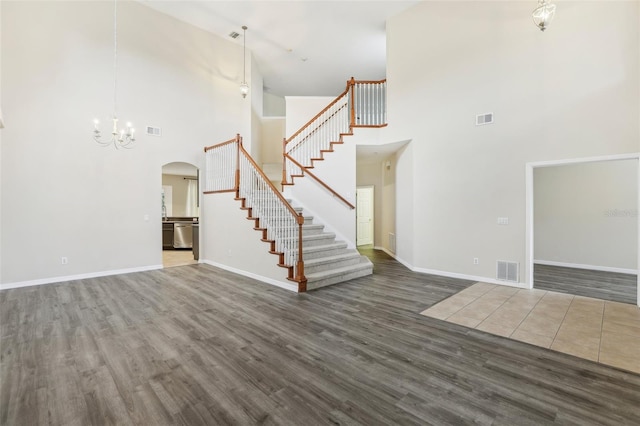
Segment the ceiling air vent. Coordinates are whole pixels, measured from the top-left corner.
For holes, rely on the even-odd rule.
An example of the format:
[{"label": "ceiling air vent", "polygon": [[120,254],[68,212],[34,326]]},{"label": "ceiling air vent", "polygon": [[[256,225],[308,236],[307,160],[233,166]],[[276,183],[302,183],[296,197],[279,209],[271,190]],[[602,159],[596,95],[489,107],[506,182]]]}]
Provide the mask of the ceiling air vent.
[{"label": "ceiling air vent", "polygon": [[146,134],[148,135],[157,136],[161,136],[161,129],[156,127],[147,126],[146,129]]},{"label": "ceiling air vent", "polygon": [[487,113],[483,114],[480,114],[476,116],[476,126],[490,124],[494,123],[493,122],[493,113]]},{"label": "ceiling air vent", "polygon": [[517,262],[501,261],[497,261],[496,268],[496,278],[499,280],[512,282],[517,283],[519,279],[519,265]]},{"label": "ceiling air vent", "polygon": [[239,38],[240,34],[234,31],[233,30],[230,34],[229,32],[229,37],[231,37],[233,39]]}]

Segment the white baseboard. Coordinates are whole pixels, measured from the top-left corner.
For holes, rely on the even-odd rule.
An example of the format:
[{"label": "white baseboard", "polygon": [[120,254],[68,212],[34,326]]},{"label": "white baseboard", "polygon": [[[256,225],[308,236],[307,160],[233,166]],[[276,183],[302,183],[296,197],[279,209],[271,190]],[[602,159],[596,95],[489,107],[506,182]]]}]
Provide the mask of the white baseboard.
[{"label": "white baseboard", "polygon": [[384,252],[393,258],[397,260],[396,257],[396,255],[386,248],[384,247],[373,246],[374,250],[379,250]]},{"label": "white baseboard", "polygon": [[415,272],[454,278],[474,281],[499,285],[514,287],[524,289],[530,289],[529,285],[525,283],[516,283],[505,281],[501,281],[496,279],[484,277],[444,271],[415,267],[382,247],[374,247],[374,249],[383,250],[397,261],[412,271]]},{"label": "white baseboard", "polygon": [[0,291],[5,290],[26,287],[41,285],[52,284],[62,282],[73,281],[83,279],[95,278],[107,276],[125,274],[137,272],[143,272],[153,270],[162,269],[163,265],[151,265],[149,266],[116,270],[103,271],[92,273],[80,274],[68,276],[64,276],[42,279],[10,283],[0,284]]},{"label": "white baseboard", "polygon": [[464,274],[444,271],[421,268],[413,268],[412,271],[422,273],[436,275],[453,278],[468,280],[499,285],[519,288],[522,289],[530,289],[530,286],[526,283],[514,283],[516,282],[503,281],[492,278]]},{"label": "white baseboard", "polygon": [[280,281],[267,277],[266,277],[246,271],[215,262],[207,260],[200,260],[199,263],[203,263],[231,272],[244,276],[272,285],[291,291],[296,292],[298,291],[298,286],[295,284],[291,284]]},{"label": "white baseboard", "polygon": [[534,260],[534,264],[537,264],[549,266],[554,266],[571,268],[593,270],[598,271],[618,273],[627,274],[637,275],[639,270],[622,268],[602,266],[569,263],[565,262],[550,261],[542,260]]}]

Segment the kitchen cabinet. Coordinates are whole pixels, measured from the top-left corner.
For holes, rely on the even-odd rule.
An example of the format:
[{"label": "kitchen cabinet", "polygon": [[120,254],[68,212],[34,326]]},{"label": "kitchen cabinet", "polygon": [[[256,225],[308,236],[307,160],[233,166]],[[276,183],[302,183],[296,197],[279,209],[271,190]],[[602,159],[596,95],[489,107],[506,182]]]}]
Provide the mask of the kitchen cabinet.
[{"label": "kitchen cabinet", "polygon": [[162,223],[162,246],[163,250],[169,249],[173,249],[174,231],[174,223]]}]

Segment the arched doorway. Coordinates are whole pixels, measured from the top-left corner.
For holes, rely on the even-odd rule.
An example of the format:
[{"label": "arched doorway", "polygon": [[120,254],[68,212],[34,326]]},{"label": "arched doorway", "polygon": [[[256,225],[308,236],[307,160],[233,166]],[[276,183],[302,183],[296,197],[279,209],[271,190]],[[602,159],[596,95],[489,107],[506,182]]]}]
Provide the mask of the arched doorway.
[{"label": "arched doorway", "polygon": [[199,256],[199,173],[199,169],[191,163],[173,162],[163,165],[162,170],[162,186],[161,195],[162,217],[162,255],[164,267],[181,266],[197,263]]}]

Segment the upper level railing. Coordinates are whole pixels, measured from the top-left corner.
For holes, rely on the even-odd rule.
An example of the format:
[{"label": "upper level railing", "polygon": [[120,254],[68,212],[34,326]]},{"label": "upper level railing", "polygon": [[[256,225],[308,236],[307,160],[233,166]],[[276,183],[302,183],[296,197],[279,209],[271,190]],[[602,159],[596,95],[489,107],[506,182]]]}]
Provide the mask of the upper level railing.
[{"label": "upper level railing", "polygon": [[273,185],[243,146],[241,136],[237,135],[234,139],[205,148],[205,194],[225,192],[235,192],[237,199],[243,200],[243,208],[250,211],[250,217],[256,220],[256,228],[263,231],[263,240],[272,243],[271,252],[280,256],[279,265],[289,268],[290,273],[288,278],[298,283],[298,291],[306,291],[306,278],[304,272],[303,248],[302,243],[304,218],[300,212],[299,214]]},{"label": "upper level railing", "polygon": [[332,145],[336,143],[342,143],[343,136],[352,134],[353,127],[386,127],[386,80],[376,81],[357,81],[353,78],[348,81],[345,91],[290,137],[283,142],[283,170],[282,185],[293,184],[293,178],[308,175],[319,183],[331,193],[351,208],[355,207],[314,174],[308,170],[313,167],[314,161],[322,160],[324,153],[333,151]]},{"label": "upper level railing", "polygon": [[356,81],[352,78],[348,83],[351,93],[351,127],[383,127],[387,125],[386,102],[386,80],[378,81]]}]

